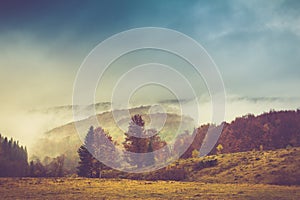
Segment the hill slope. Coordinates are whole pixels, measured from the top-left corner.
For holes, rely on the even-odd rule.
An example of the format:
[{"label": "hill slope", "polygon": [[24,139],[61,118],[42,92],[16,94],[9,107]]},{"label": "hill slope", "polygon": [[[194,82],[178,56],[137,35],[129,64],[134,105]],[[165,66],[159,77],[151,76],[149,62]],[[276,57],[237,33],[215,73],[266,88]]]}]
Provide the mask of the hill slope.
[{"label": "hill slope", "polygon": [[163,169],[153,172],[141,174],[129,174],[113,171],[106,171],[103,176],[110,177],[118,176],[118,177],[134,179],[159,180],[176,180],[193,181],[211,183],[238,183],[267,184],[290,185],[300,185],[300,148],[282,149],[271,151],[253,151],[236,153],[215,155],[199,158],[181,159],[178,161]]},{"label": "hill slope", "polygon": [[[194,132],[194,139],[192,144],[182,157],[185,158],[191,157],[194,149],[206,152],[210,150],[210,154],[216,154],[217,152],[216,146],[220,144],[222,145],[222,153],[229,153],[250,151],[254,149],[258,150],[262,149],[267,150],[271,150],[280,149],[288,147],[300,147],[300,110],[295,111],[272,111],[256,116],[249,114],[245,116],[236,118],[235,120],[230,123],[223,122],[223,129],[214,148],[211,149],[206,147],[211,143],[206,141],[214,141],[220,126],[216,126],[208,131],[208,125],[203,125]],[[189,140],[188,136],[184,140]]]},{"label": "hill slope", "polygon": [[[221,153],[229,153],[250,151],[256,149],[272,150],[289,147],[300,147],[300,110],[295,111],[281,111],[277,112],[273,111],[258,116],[250,115],[237,118],[230,123],[223,123],[223,130],[216,145],[221,144],[223,148]],[[75,172],[74,170],[77,164],[78,160],[77,150],[82,143],[75,128],[75,123],[70,123],[54,129],[46,133],[43,138],[39,139],[35,147],[35,155],[41,158],[45,156],[53,157],[63,154],[66,156],[65,165],[66,169],[72,169],[71,172]],[[194,131],[194,135],[188,134],[182,134],[174,145],[174,149],[180,149],[180,145],[184,145],[187,141],[193,141],[190,147],[181,157],[186,158],[192,157],[192,152],[196,149],[201,151],[200,147],[205,149],[207,141],[214,137],[214,129],[208,134],[208,129],[209,125],[203,125]],[[161,113],[152,113],[152,119],[158,123],[166,118],[164,126],[160,133],[161,138],[168,142],[176,138],[176,131],[181,118],[178,114],[169,113],[165,116]],[[97,115],[98,120],[103,128],[108,131],[115,141],[121,144],[125,133],[116,124],[112,112],[105,112]],[[150,123],[149,110],[149,105],[144,107],[134,108],[129,111],[131,115],[137,114],[141,114],[146,123],[146,125]],[[130,119],[124,110],[119,110],[117,113],[119,122],[116,122],[126,129]],[[181,128],[182,133],[186,129],[193,127],[193,120],[187,117],[183,117],[183,125]],[[89,118],[78,122],[79,124],[92,125],[97,126]],[[212,149],[211,154],[216,154],[216,148]],[[217,130],[219,126],[215,126]]]},{"label": "hill slope", "polygon": [[[217,165],[213,167],[200,170],[193,170],[189,175],[188,180],[200,181],[218,183],[255,183],[278,184],[300,184],[300,148],[293,148],[291,149],[283,149],[272,151],[254,151],[238,153],[226,154],[211,156],[203,159],[217,159]],[[194,163],[199,163],[200,159],[196,159],[191,162]]]},{"label": "hill slope", "polygon": [[[71,172],[75,172],[74,170],[78,163],[78,158],[77,151],[82,143],[76,129],[74,122],[61,126],[46,132],[42,137],[38,139],[33,149],[34,153],[34,157],[38,157],[42,159],[46,156],[55,157],[64,154],[65,156],[65,169],[71,169]],[[175,134],[178,128],[180,133],[185,131],[183,130],[192,130],[195,126],[192,119],[188,117],[182,117],[174,113],[167,113],[166,115],[161,113],[149,113],[150,108],[154,109],[149,106],[142,106],[140,107],[129,109],[130,115],[141,114],[145,121],[146,127],[150,124],[150,116],[151,118],[151,125],[154,127],[166,118],[164,125],[159,134],[162,139],[168,141],[174,140],[176,136]],[[119,145],[123,142],[124,136],[124,131],[117,127],[120,125],[126,130],[130,119],[127,115],[127,110],[118,110],[115,114],[119,120],[116,124],[112,112],[108,111],[97,115],[97,118],[100,124],[112,137]],[[95,122],[89,118],[77,122],[79,126],[87,126],[86,131],[87,133],[89,126],[98,126],[98,124],[92,124]],[[178,127],[182,119],[183,123],[181,127]]]}]

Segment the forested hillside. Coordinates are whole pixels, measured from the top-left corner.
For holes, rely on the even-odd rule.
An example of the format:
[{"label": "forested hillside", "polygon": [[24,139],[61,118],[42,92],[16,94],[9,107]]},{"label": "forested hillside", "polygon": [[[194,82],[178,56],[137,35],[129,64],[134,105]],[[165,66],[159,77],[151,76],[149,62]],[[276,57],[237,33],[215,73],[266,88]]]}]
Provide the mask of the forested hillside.
[{"label": "forested hillside", "polygon": [[[210,154],[223,153],[229,153],[249,151],[256,149],[257,150],[272,150],[290,147],[300,147],[300,110],[296,111],[272,111],[256,116],[250,114],[237,118],[230,123],[223,123],[223,129],[216,145],[210,153]],[[193,150],[199,150],[202,144],[206,139],[207,132],[209,125],[203,125],[193,132],[194,141],[190,147],[182,157],[185,158],[192,157]],[[181,136],[181,141],[188,141],[191,136],[186,134],[185,136]],[[213,135],[213,130],[211,132]]]},{"label": "forested hillside", "polygon": [[[223,129],[220,137],[210,154],[219,154],[241,152],[257,150],[262,151],[280,149],[287,149],[300,146],[300,110],[295,111],[281,111],[277,112],[273,111],[259,115],[260,116],[248,115],[237,118],[230,123],[223,123]],[[65,144],[65,152],[72,152],[68,154],[62,151],[60,156],[53,157],[35,158],[28,167],[27,156],[27,152],[26,147],[20,146],[17,141],[0,136],[0,176],[22,176],[45,177],[62,176],[76,173],[79,159],[77,152],[79,147],[73,146],[76,150],[69,149]],[[199,148],[209,139],[208,136],[214,134],[213,130],[219,126],[210,125],[202,125],[191,134],[187,132],[181,134],[177,137],[171,149],[172,153],[180,152],[181,148],[192,141],[192,143],[185,153],[180,157],[184,159],[199,156]],[[136,149],[135,144],[147,144],[142,152],[147,152],[152,151],[166,145],[165,141],[158,139],[149,141],[141,138],[139,142],[130,142],[131,145],[129,150]],[[160,162],[159,156],[152,158],[152,163],[156,163]],[[123,146],[129,148],[125,141]],[[156,133],[156,137],[159,138],[159,133]],[[99,127],[94,130],[102,130]],[[209,133],[209,127],[213,127],[210,131]],[[137,115],[141,118],[140,121],[143,121],[141,116]],[[69,158],[68,155],[75,155]],[[140,127],[144,126],[144,121]],[[131,138],[127,136],[127,141]]]}]

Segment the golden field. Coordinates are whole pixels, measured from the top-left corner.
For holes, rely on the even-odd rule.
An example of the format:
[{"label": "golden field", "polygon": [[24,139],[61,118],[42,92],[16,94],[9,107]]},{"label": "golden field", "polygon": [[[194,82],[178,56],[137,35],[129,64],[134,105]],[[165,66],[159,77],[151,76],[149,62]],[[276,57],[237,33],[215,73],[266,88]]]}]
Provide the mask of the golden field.
[{"label": "golden field", "polygon": [[97,179],[75,178],[0,178],[0,189],[1,199],[87,199],[300,199],[300,186],[281,186],[261,184],[216,184],[212,183],[208,184],[199,182],[187,182],[165,181],[142,181],[119,179]]}]

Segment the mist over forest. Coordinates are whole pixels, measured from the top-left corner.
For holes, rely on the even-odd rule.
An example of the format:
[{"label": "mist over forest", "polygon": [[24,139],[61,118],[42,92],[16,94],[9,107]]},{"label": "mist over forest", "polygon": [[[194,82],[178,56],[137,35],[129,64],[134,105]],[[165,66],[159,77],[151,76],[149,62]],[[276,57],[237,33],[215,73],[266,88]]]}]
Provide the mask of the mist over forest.
[{"label": "mist over forest", "polygon": [[[19,108],[12,117],[5,110],[1,113],[0,118],[5,126],[0,127],[0,131],[2,134],[9,133],[12,137],[16,138],[27,146],[29,155],[33,155],[32,148],[35,142],[39,138],[44,137],[44,133],[45,133],[57,127],[64,125],[73,121],[72,105],[62,106],[44,108],[39,108],[28,110]],[[256,115],[272,110],[270,109],[279,110],[283,110],[298,109],[298,98],[251,98],[236,96],[229,96],[226,105],[227,107],[226,112],[225,121],[229,122],[235,119],[235,117],[242,116],[251,113]],[[200,112],[206,113],[201,116],[201,123],[199,125],[211,122],[210,115],[205,115],[210,112],[211,105],[206,97],[200,107]],[[170,101],[164,101],[160,103],[168,112],[178,112],[179,108],[177,101],[168,100]],[[101,113],[110,110],[110,103],[98,103],[95,107],[97,113]],[[91,109],[93,105],[89,105],[85,109]],[[16,120],[18,122],[18,126],[14,125]],[[141,106],[139,105],[131,105],[134,106]]]}]

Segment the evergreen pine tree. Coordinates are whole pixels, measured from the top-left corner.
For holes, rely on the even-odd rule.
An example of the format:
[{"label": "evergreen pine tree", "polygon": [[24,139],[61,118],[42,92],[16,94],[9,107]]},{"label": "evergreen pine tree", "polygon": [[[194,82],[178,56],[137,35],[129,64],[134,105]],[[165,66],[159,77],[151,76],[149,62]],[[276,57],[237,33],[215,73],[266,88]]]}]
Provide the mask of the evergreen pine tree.
[{"label": "evergreen pine tree", "polygon": [[88,148],[91,148],[91,144],[93,141],[94,130],[93,126],[91,126],[85,138],[84,144],[80,146],[80,147],[77,152],[78,152],[79,157],[80,161],[79,162],[79,166],[77,167],[78,171],[77,172],[78,176],[86,177],[90,178],[93,177],[93,157],[91,153],[89,152]]},{"label": "evergreen pine tree", "polygon": [[123,141],[123,145],[126,151],[135,153],[137,154],[125,153],[125,156],[128,162],[133,165],[137,165],[138,168],[143,166],[145,161],[145,159],[142,155],[141,153],[146,153],[148,148],[148,139],[145,137],[144,126],[145,123],[141,116],[142,115],[134,115],[131,120],[130,124],[129,125],[128,132],[124,134],[126,137],[124,143]]},{"label": "evergreen pine tree", "polygon": [[[106,163],[107,163],[112,160],[114,151],[114,146],[112,143],[112,138],[100,127],[94,130],[95,129],[91,126],[89,130],[85,139],[84,145],[81,146],[78,151],[79,157],[80,158],[79,165],[77,168],[78,170],[78,175],[81,176],[85,177],[96,178],[101,177],[101,170],[107,168],[104,164],[100,162],[97,158],[105,159]],[[111,143],[104,143],[105,139]]]},{"label": "evergreen pine tree", "polygon": [[[155,164],[155,158],[160,162],[164,160],[168,155],[169,151],[165,150],[165,148],[158,153],[154,153],[150,154],[149,152],[153,152],[162,148],[166,146],[166,142],[162,141],[159,135],[155,129],[144,130],[145,123],[141,116],[142,115],[134,115],[131,120],[127,133],[125,133],[126,138],[123,144],[126,151],[125,155],[128,162],[133,165],[137,165],[137,167],[150,166]],[[138,153],[136,154],[132,154],[127,152]]]},{"label": "evergreen pine tree", "polygon": [[110,168],[105,165],[97,159],[101,159],[105,164],[106,162],[109,166],[113,165],[113,163],[117,157],[116,150],[112,140],[112,137],[107,133],[100,127],[96,129],[95,128],[94,135],[93,154],[95,156],[98,162],[95,162],[96,176],[97,177],[101,177],[101,170]]}]

